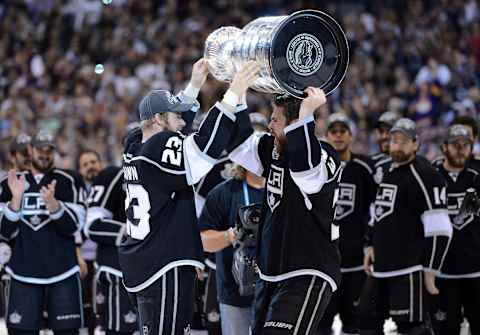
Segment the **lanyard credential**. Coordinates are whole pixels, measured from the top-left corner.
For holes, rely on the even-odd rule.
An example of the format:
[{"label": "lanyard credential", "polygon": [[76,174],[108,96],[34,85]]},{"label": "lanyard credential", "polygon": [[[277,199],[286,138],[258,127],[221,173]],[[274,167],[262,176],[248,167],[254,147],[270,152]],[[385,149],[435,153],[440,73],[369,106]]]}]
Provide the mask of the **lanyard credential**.
[{"label": "lanyard credential", "polygon": [[250,201],[249,197],[248,188],[246,181],[243,181],[243,189],[245,205],[250,205]]}]

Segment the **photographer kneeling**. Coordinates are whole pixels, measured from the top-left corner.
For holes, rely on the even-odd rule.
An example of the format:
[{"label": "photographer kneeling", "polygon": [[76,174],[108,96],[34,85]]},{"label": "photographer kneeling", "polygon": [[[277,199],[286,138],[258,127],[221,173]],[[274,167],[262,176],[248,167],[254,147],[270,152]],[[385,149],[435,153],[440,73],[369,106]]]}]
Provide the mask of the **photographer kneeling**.
[{"label": "photographer kneeling", "polygon": [[[205,251],[216,253],[216,261],[217,269],[216,274],[218,298],[220,305],[221,322],[223,335],[247,335],[253,322],[253,291],[249,291],[248,287],[239,287],[232,272],[232,267],[235,250],[239,243],[241,249],[244,245],[238,240],[243,240],[236,226],[239,209],[249,205],[262,202],[265,180],[244,170],[239,166],[234,166],[234,177],[220,184],[211,191],[207,197],[203,210],[199,219],[202,240]],[[240,215],[245,212],[240,211]]]}]

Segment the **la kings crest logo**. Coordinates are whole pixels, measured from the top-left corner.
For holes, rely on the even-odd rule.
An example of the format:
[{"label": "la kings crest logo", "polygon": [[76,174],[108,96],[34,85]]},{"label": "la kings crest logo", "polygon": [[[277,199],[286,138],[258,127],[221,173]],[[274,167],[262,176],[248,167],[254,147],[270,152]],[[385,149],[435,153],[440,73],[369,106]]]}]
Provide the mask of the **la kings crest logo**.
[{"label": "la kings crest logo", "polygon": [[474,215],[469,215],[465,217],[459,217],[458,215],[466,194],[465,192],[461,193],[451,193],[447,194],[447,203],[449,215],[454,218],[452,221],[454,229],[461,230],[474,220]]},{"label": "la kings crest logo", "polygon": [[49,213],[43,200],[40,193],[30,192],[32,193],[24,193],[23,199],[21,220],[34,231],[38,231],[43,227],[50,222],[50,218]]},{"label": "la kings crest logo", "polygon": [[338,199],[336,203],[335,214],[335,219],[340,220],[344,218],[353,213],[355,206],[355,201],[356,185],[348,183],[340,183],[339,187],[340,186],[338,194]]},{"label": "la kings crest logo", "polygon": [[398,188],[397,185],[381,183],[377,192],[375,203],[375,212],[374,214],[376,222],[380,221],[388,216],[393,213]]},{"label": "la kings crest logo", "polygon": [[271,167],[268,178],[267,183],[267,201],[270,208],[272,213],[280,203],[283,193],[284,168],[278,167],[272,164]]}]

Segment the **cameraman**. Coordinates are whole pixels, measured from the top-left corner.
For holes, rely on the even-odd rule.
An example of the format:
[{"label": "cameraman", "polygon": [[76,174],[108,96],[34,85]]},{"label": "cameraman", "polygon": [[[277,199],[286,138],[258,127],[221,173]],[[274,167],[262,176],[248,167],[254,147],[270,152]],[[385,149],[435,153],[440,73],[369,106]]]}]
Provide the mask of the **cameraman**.
[{"label": "cameraman", "polygon": [[[202,240],[205,251],[216,253],[216,263],[217,269],[216,274],[218,298],[220,305],[222,335],[249,335],[249,327],[253,322],[253,313],[252,306],[254,295],[240,296],[239,287],[235,281],[232,273],[232,269],[234,249],[232,245],[236,239],[236,235],[234,229],[239,208],[255,203],[261,203],[263,199],[265,180],[245,170],[241,167],[235,165],[233,178],[220,184],[211,191],[206,199],[205,205],[199,219]],[[252,125],[256,128],[266,129],[266,121],[257,123],[251,116]]]},{"label": "cameraman", "polygon": [[[447,182],[447,188],[448,210],[454,227],[452,240],[437,282],[440,293],[434,301],[432,308],[432,317],[435,333],[441,335],[460,335],[460,328],[464,317],[468,320],[472,334],[480,334],[480,322],[478,316],[480,297],[480,218],[472,212],[464,213],[461,209],[466,196],[467,190],[473,187],[477,194],[480,190],[480,179],[478,172],[469,166],[473,143],[470,132],[467,126],[456,124],[449,128],[445,142],[442,146],[442,151],[445,157],[444,161],[435,163],[436,168],[443,176]],[[478,213],[478,206],[474,212]]]}]

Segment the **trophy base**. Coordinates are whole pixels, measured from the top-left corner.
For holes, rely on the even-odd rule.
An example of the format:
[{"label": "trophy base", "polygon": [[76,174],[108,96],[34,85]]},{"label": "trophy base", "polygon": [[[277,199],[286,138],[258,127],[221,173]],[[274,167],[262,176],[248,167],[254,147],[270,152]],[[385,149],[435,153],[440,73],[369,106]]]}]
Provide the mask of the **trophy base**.
[{"label": "trophy base", "polygon": [[291,15],[278,26],[272,41],[270,57],[270,64],[274,78],[284,90],[291,95],[301,99],[306,97],[304,90],[310,86],[322,88],[327,95],[337,88],[345,76],[349,61],[349,52],[347,39],[338,23],[326,13],[313,10],[304,10]]}]

